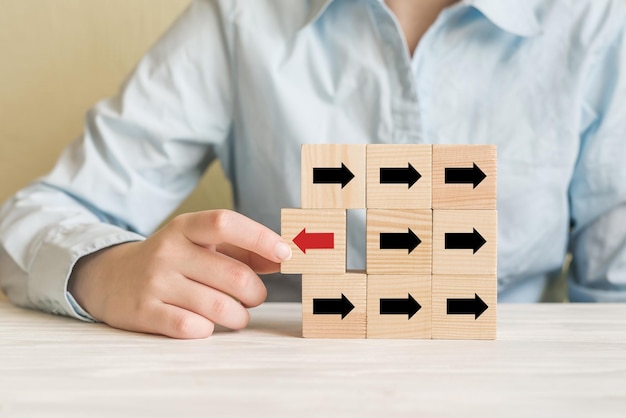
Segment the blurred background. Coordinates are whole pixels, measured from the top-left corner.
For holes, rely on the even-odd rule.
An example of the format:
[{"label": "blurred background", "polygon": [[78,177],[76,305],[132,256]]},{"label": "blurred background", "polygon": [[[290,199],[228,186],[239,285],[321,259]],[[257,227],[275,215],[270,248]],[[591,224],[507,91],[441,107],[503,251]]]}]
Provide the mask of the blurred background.
[{"label": "blurred background", "polygon": [[[82,132],[84,116],[87,110],[100,99],[114,95],[121,84],[142,56],[192,0],[0,0],[0,49],[2,56],[0,63],[0,203],[4,201],[21,188],[49,171],[63,148]],[[216,162],[208,171],[197,188],[172,216],[178,213],[217,208],[232,208],[232,196],[230,185],[223,175],[220,165]],[[565,293],[565,281],[563,275],[546,289],[545,301],[563,301]]]},{"label": "blurred background", "polygon": [[[0,201],[4,201],[18,190],[50,170],[63,148],[81,133],[85,113],[98,100],[115,94],[123,81],[142,56],[191,1],[185,0],[0,0],[0,50],[3,54],[0,63]],[[177,212],[232,206],[232,196],[229,183],[224,177],[219,164],[214,164],[203,178],[200,186],[181,206]],[[201,185],[210,183],[210,191]]]}]

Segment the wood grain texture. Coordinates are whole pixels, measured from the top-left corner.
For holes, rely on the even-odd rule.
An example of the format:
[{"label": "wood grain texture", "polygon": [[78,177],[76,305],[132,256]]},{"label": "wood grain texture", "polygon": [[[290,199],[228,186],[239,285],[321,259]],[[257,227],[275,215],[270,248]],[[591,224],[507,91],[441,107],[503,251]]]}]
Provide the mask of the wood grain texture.
[{"label": "wood grain texture", "polygon": [[0,415],[4,417],[44,417],[84,418],[87,410],[90,417],[245,417],[327,417],[330,411],[356,417],[411,416],[458,417],[461,410],[464,417],[509,417],[562,416],[570,418],[621,417],[626,409],[624,386],[626,379],[626,305],[581,304],[501,305],[498,313],[499,333],[497,341],[302,339],[301,334],[301,304],[266,304],[251,310],[250,327],[237,333],[220,331],[206,340],[182,341],[115,330],[103,324],[91,324],[21,309],[0,301]]},{"label": "wood grain texture", "polygon": [[[497,173],[497,151],[495,145],[433,145],[432,172],[432,209],[496,209]],[[474,189],[473,184],[445,184],[445,168],[472,168],[474,163],[484,172],[486,176]]]},{"label": "wood grain texture", "polygon": [[[431,339],[431,275],[422,276],[414,275],[368,275],[367,280],[367,338],[418,338]],[[421,307],[410,319],[408,314],[380,314],[380,299],[408,299],[409,293]]]},{"label": "wood grain texture", "polygon": [[[497,276],[447,275],[432,275],[432,339],[496,339],[497,287]],[[477,294],[487,306],[486,310],[477,318],[472,314],[450,314],[447,310],[447,303],[449,299],[460,299],[475,300]]]},{"label": "wood grain texture", "polygon": [[[301,152],[301,208],[365,208],[366,202],[366,144],[303,144]],[[342,189],[342,184],[313,184],[313,168],[340,168],[343,163],[354,176]]]},{"label": "wood grain texture", "polygon": [[[366,338],[366,325],[367,311],[366,306],[367,276],[363,273],[348,272],[342,275],[324,275],[308,274],[302,276],[302,333],[304,338]],[[343,294],[354,307],[344,318],[339,314],[313,315],[313,299],[341,299]]]},{"label": "wood grain texture", "polygon": [[[432,146],[423,144],[373,144],[367,146],[367,208],[399,209],[431,209],[431,196],[432,178],[431,174],[432,156]],[[408,169],[409,164],[422,176],[409,187],[409,183],[404,184],[400,183],[394,184],[382,183],[380,169]]]},{"label": "wood grain texture", "polygon": [[[432,224],[432,210],[413,210],[367,209],[366,231],[367,246],[366,254],[367,274],[431,274]],[[408,228],[422,241],[411,253],[406,249],[380,249],[380,233],[408,233]]]},{"label": "wood grain texture", "polygon": [[[497,274],[497,211],[489,210],[433,210],[432,269],[433,274]],[[446,234],[455,233],[472,234],[474,229],[484,238],[485,242],[475,253],[473,249],[446,249]]]},{"label": "wood grain texture", "polygon": [[[281,263],[281,272],[288,274],[315,273],[320,274],[345,274],[346,258],[346,211],[342,209],[286,209],[281,209],[281,235],[290,246],[292,251],[292,259]],[[306,253],[293,241],[305,228],[307,234],[326,233],[333,233],[333,249],[307,249]]]}]

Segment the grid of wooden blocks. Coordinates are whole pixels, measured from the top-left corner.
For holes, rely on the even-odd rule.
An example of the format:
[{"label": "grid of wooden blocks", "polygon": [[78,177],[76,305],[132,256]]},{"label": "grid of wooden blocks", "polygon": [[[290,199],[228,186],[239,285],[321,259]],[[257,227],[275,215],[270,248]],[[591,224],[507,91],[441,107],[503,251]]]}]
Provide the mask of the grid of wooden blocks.
[{"label": "grid of wooden blocks", "polygon": [[[495,339],[497,292],[496,263],[497,258],[496,163],[496,147],[492,145],[411,145],[303,144],[301,171],[302,209],[282,209],[282,236],[292,246],[293,258],[281,265],[281,272],[302,274],[303,337],[319,338],[380,338]],[[346,271],[346,209],[366,208],[366,272]]]}]

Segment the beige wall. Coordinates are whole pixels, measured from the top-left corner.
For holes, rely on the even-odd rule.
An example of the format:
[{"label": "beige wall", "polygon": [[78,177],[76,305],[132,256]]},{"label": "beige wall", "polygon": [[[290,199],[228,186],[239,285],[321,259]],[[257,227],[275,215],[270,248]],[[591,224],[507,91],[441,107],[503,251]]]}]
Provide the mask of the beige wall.
[{"label": "beige wall", "polygon": [[[61,150],[81,132],[85,111],[99,99],[112,95],[141,56],[189,2],[189,0],[0,0],[0,201],[4,201],[17,190],[50,169]],[[203,180],[203,184],[219,182],[218,190],[211,188],[211,198],[206,187],[199,187],[180,210],[198,210],[202,208],[231,206],[230,190],[217,164]]]}]

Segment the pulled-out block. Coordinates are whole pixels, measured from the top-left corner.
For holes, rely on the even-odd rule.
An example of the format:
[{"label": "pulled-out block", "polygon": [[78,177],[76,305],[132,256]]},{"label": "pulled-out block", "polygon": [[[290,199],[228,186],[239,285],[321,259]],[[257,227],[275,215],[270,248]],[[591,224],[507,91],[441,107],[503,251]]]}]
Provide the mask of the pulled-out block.
[{"label": "pulled-out block", "polygon": [[432,209],[496,209],[496,170],[497,166],[496,162],[497,154],[495,145],[433,145],[432,156]]},{"label": "pulled-out block", "polygon": [[464,275],[481,274],[490,274],[495,275],[497,271],[497,211],[493,210],[433,210],[432,267],[433,274],[460,274]]},{"label": "pulled-out block", "polygon": [[365,208],[366,182],[366,144],[304,144],[301,150],[301,208]]},{"label": "pulled-out block", "polygon": [[496,338],[497,286],[497,280],[495,275],[433,275],[432,280],[432,339],[484,339],[491,340]]},{"label": "pulled-out block", "polygon": [[431,275],[432,224],[432,211],[428,209],[409,210],[405,209],[392,210],[388,209],[367,209],[366,232],[367,249],[366,254],[366,268],[368,274],[416,274]]},{"label": "pulled-out block", "polygon": [[348,272],[340,275],[328,275],[306,274],[302,276],[302,315],[303,337],[308,338],[366,338],[366,319],[367,315],[366,302],[366,283],[367,277],[365,273]]},{"label": "pulled-out block", "polygon": [[281,272],[289,274],[311,273],[324,274],[345,274],[346,254],[346,211],[342,209],[281,209],[281,235],[290,246],[292,251],[292,259],[281,263]]},{"label": "pulled-out block", "polygon": [[412,338],[431,339],[431,275],[368,275],[367,282],[367,338]]},{"label": "pulled-out block", "polygon": [[431,194],[432,180],[431,175],[432,145],[418,144],[401,145],[374,144],[367,146],[367,207],[377,209],[431,209]]}]

